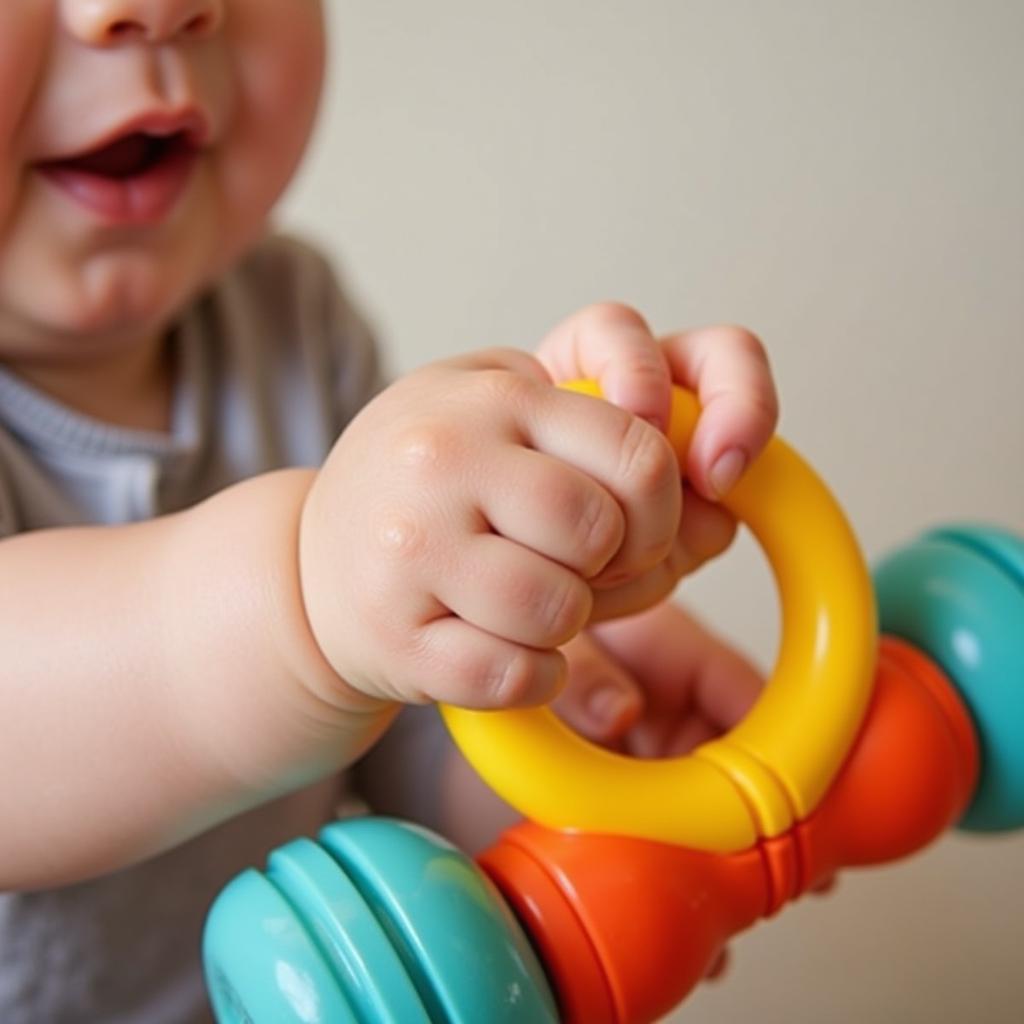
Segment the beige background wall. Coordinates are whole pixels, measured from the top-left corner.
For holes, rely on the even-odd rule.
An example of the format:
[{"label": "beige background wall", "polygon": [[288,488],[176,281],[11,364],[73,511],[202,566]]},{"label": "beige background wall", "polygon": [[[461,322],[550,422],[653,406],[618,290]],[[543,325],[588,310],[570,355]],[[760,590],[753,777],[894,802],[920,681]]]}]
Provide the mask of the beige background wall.
[{"label": "beige background wall", "polygon": [[[285,218],[329,246],[388,339],[396,369],[484,343],[530,345],[552,321],[591,299],[618,298],[638,305],[659,329],[723,320],[743,322],[762,334],[771,352],[783,399],[782,431],[815,464],[842,498],[871,558],[935,521],[971,516],[1024,529],[1024,5],[1018,0],[787,0],[519,0],[515,4],[465,0],[329,0],[337,58],[316,151],[286,205]],[[808,902],[735,943],[735,967],[725,983],[699,992],[678,1017],[688,1022],[900,1022],[1004,1024],[1024,1020],[1024,838],[982,841],[954,836],[911,863],[847,879],[833,898]],[[683,595],[768,665],[778,621],[767,573],[752,546],[743,541],[736,553],[683,589]]]}]

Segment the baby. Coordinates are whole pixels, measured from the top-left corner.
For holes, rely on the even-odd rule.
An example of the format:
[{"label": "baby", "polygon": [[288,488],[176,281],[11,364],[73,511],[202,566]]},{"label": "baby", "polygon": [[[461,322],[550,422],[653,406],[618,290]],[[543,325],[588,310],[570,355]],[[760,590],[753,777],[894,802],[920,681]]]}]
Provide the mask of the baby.
[{"label": "baby", "polygon": [[[772,381],[760,343],[740,328],[708,328],[655,339],[638,313],[613,303],[589,307],[554,328],[536,352],[489,350],[431,365],[385,388],[370,333],[316,252],[268,231],[268,214],[298,164],[314,121],[326,53],[318,0],[5,0],[0,6],[0,728],[0,1018],[5,1024],[207,1020],[197,947],[205,908],[231,875],[294,835],[313,832],[334,814],[345,772],[380,739],[402,705],[442,701],[486,709],[558,700],[563,716],[591,738],[642,755],[681,751],[736,721],[758,687],[754,671],[665,599],[682,576],[729,544],[735,524],[716,504],[771,435],[777,412]],[[481,816],[458,771],[417,761],[419,724],[373,752],[360,768],[368,790],[452,833]],[[677,461],[663,434],[672,380],[698,392],[704,407],[686,463],[685,503]],[[610,403],[566,392],[551,383],[583,375],[599,379]]]}]

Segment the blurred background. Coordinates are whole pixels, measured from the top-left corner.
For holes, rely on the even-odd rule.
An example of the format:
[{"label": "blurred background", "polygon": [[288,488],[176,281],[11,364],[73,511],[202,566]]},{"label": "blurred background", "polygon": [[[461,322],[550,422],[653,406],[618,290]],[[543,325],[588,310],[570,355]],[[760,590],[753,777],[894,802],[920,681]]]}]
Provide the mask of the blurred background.
[{"label": "blurred background", "polygon": [[[937,522],[967,518],[1024,529],[1024,9],[1019,0],[786,0],[519,0],[514,5],[462,0],[327,0],[335,59],[316,146],[282,211],[285,224],[326,246],[385,339],[396,372],[465,349],[497,344],[531,348],[552,323],[588,301],[617,299],[636,305],[659,331],[725,320],[752,327],[770,350],[782,398],[781,432],[816,466],[843,502],[871,560]],[[701,988],[672,1019],[685,1022],[1007,1024],[1024,1020],[1024,834],[1000,838],[954,835],[907,863],[849,876],[831,897],[808,899],[734,943],[732,969],[722,982]],[[769,669],[775,651],[778,615],[771,579],[756,547],[743,536],[730,554],[681,588],[681,598]]]}]

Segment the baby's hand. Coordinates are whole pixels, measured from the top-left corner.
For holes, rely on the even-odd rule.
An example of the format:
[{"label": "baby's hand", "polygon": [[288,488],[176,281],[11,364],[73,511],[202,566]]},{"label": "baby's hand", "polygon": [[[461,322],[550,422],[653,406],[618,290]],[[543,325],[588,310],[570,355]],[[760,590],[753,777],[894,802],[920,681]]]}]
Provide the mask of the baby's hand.
[{"label": "baby's hand", "polygon": [[544,368],[524,353],[498,350],[435,364],[400,380],[370,403],[344,432],[314,483],[303,512],[299,549],[303,598],[314,637],[334,670],[354,689],[373,698],[411,702],[436,700],[483,709],[531,704],[551,699],[563,680],[566,660],[557,649],[583,628],[592,615],[594,586],[624,586],[663,563],[674,545],[682,491],[676,458],[662,433],[614,405],[552,387]]},{"label": "baby's hand", "polygon": [[608,619],[645,609],[672,592],[679,579],[728,547],[735,533],[735,520],[717,503],[767,443],[775,428],[779,408],[767,357],[759,340],[747,330],[730,326],[716,326],[673,334],[657,341],[639,313],[623,305],[607,303],[590,307],[564,321],[543,340],[537,355],[556,383],[582,377],[596,378],[607,399],[664,430],[667,420],[672,382],[697,393],[702,409],[686,459],[683,509],[677,536],[666,558],[641,576],[625,581],[603,576],[597,580],[593,619]]}]

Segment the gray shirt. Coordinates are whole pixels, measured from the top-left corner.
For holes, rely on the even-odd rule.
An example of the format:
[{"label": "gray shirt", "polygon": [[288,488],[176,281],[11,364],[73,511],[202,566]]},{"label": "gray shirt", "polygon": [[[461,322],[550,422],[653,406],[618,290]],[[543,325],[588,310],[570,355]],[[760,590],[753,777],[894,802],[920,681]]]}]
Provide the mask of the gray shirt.
[{"label": "gray shirt", "polygon": [[[177,375],[171,429],[167,434],[118,428],[78,414],[33,389],[0,367],[0,537],[28,530],[84,523],[126,523],[185,508],[238,480],[284,466],[319,464],[341,429],[382,384],[371,333],[341,293],[325,260],[293,239],[266,239],[224,280],[189,306],[169,333]],[[243,815],[145,863],[90,882],[46,892],[0,894],[0,1020],[5,1024],[177,1024],[210,1019],[199,963],[200,934],[206,910],[221,887],[245,866],[262,864],[269,849],[301,833],[312,833],[333,815],[342,788],[338,779],[324,782]],[[4,684],[0,659],[0,703]]]}]

